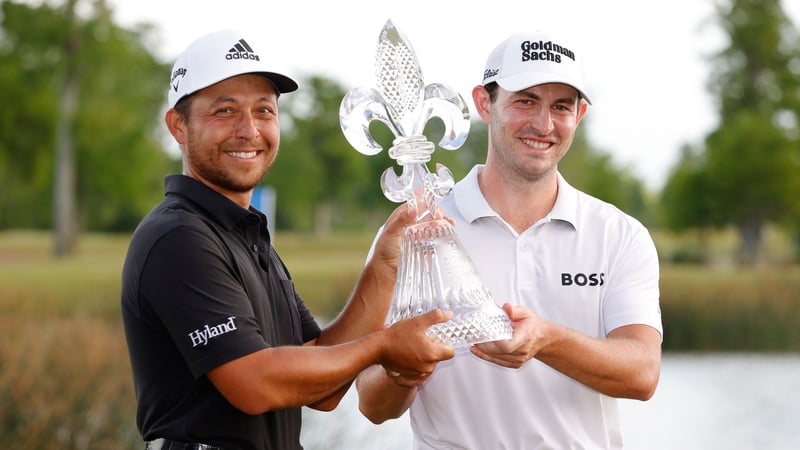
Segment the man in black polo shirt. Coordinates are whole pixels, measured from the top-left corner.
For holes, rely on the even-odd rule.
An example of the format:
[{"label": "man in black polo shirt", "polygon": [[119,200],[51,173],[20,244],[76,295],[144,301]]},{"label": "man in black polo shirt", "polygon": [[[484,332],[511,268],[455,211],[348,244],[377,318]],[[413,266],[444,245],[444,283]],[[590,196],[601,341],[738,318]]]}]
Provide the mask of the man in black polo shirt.
[{"label": "man in black polo shirt", "polygon": [[169,175],[165,181],[165,199],[150,212],[134,233],[123,270],[121,303],[137,399],[137,424],[149,449],[300,449],[301,405],[326,410],[334,409],[358,373],[373,364],[382,364],[387,370],[423,382],[438,361],[453,357],[453,349],[433,343],[424,334],[429,325],[447,320],[450,314],[439,310],[383,329],[393,289],[402,228],[414,219],[403,205],[388,218],[384,233],[342,313],[322,331],[294,288],[288,271],[271,245],[265,215],[250,206],[251,194],[276,158],[279,143],[278,96],[298,89],[294,80],[275,72],[265,46],[238,31],[226,30],[202,37],[190,45],[173,66],[165,122],[182,151],[183,175]]}]

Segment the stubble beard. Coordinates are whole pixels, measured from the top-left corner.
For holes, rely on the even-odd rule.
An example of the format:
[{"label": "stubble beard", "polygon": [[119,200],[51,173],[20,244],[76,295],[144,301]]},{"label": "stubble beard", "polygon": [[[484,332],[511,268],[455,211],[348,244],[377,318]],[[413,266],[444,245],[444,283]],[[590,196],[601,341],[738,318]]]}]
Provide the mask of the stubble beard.
[{"label": "stubble beard", "polygon": [[[523,144],[518,142],[513,138],[496,139],[503,136],[494,136],[493,142],[501,144],[499,146],[493,143],[496,162],[506,176],[525,184],[538,182],[548,177],[552,172],[556,170],[558,161],[551,161],[545,158],[527,156],[522,152],[518,153],[519,149]],[[500,133],[506,131],[501,129]]]},{"label": "stubble beard", "polygon": [[267,172],[266,166],[260,171],[260,175],[256,176],[240,176],[228,170],[222,168],[204,167],[201,171],[203,177],[210,182],[219,187],[228,191],[242,193],[251,191],[259,184]]},{"label": "stubble beard", "polygon": [[220,158],[226,157],[218,154],[216,158],[210,157],[205,158],[197,152],[192,150],[188,144],[185,153],[185,162],[191,169],[194,176],[222,190],[231,192],[244,193],[251,191],[257,187],[268,171],[274,158],[264,163],[257,172],[240,172],[220,164]]}]

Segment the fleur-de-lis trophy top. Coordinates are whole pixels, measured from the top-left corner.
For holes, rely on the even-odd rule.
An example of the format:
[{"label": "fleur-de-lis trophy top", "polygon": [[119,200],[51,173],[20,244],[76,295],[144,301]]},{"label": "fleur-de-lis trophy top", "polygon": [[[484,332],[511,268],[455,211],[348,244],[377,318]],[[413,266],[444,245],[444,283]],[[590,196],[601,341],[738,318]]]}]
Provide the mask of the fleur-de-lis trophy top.
[{"label": "fleur-de-lis trophy top", "polygon": [[375,69],[378,88],[361,87],[351,90],[343,98],[340,109],[340,123],[346,138],[355,149],[365,155],[375,155],[384,148],[370,135],[369,124],[375,120],[385,123],[395,137],[388,155],[404,168],[399,178],[390,167],[381,176],[381,186],[386,197],[395,202],[406,202],[418,208],[418,221],[429,220],[434,217],[435,201],[450,192],[454,183],[451,171],[442,165],[437,165],[436,175],[428,171],[426,164],[430,160],[435,147],[422,133],[427,122],[434,117],[440,118],[445,125],[445,132],[439,143],[440,148],[454,150],[462,146],[468,136],[470,124],[467,103],[454,89],[435,82],[426,86],[412,46],[400,30],[389,19],[381,31],[378,42]]},{"label": "fleur-de-lis trophy top", "polygon": [[426,123],[433,117],[441,118],[446,130],[438,146],[454,151],[466,141],[470,125],[468,108],[462,97],[451,88],[437,83],[425,85],[414,51],[406,37],[388,20],[379,37],[375,66],[378,88],[356,88],[346,94],[340,106],[340,124],[347,139],[354,148],[365,155],[375,155],[383,149],[369,133],[370,122],[377,120],[386,125],[395,136],[388,155],[402,167],[402,174],[398,177],[390,167],[381,176],[381,186],[386,197],[395,202],[406,202],[417,209],[417,222],[406,227],[402,235],[397,277],[388,320],[389,324],[438,308],[453,311],[452,320],[432,326],[427,332],[430,337],[459,349],[477,343],[511,338],[512,329],[508,316],[494,303],[488,290],[483,286],[476,268],[464,249],[452,225],[437,214],[436,200],[450,194],[454,185],[453,175],[444,165],[437,164],[436,174],[429,172],[427,166],[435,147],[423,134]]}]

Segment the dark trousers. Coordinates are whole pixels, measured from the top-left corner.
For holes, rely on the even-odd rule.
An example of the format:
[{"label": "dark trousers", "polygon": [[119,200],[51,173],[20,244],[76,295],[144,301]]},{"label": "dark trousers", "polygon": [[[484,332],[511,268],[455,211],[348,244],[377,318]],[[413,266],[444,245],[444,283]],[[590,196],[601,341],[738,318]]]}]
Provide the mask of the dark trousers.
[{"label": "dark trousers", "polygon": [[155,439],[157,440],[150,441],[146,443],[145,450],[224,450],[222,448],[199,443],[182,442],[165,439]]}]

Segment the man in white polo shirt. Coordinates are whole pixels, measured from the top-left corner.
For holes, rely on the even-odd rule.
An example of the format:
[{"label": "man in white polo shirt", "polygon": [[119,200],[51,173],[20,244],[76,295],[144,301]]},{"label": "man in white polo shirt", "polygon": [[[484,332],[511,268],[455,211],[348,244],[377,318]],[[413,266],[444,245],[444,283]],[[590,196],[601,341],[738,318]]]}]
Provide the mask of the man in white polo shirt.
[{"label": "man in white polo shirt", "polygon": [[357,381],[362,413],[376,424],[399,416],[409,408],[416,449],[615,449],[624,446],[616,398],[649,399],[654,393],[660,376],[662,328],[659,304],[659,265],[653,240],[643,225],[617,208],[571,187],[558,171],[558,163],[567,152],[590,103],[584,84],[581,54],[563,38],[539,32],[514,35],[499,44],[487,59],[483,82],[471,92],[478,113],[489,130],[487,161],[473,168],[441,205],[446,215],[456,220],[457,231],[489,290],[513,321],[513,339],[476,345],[451,360],[440,362],[427,381],[407,380],[376,365],[361,373]]}]

